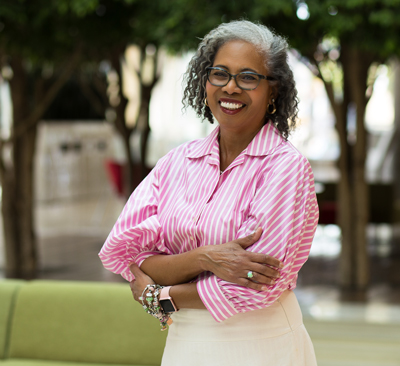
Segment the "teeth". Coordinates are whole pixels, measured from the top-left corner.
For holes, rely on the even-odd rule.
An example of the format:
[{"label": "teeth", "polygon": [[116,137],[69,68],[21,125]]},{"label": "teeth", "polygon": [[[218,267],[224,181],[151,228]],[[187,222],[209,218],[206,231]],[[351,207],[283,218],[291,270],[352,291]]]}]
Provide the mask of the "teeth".
[{"label": "teeth", "polygon": [[244,104],[237,104],[233,103],[221,102],[221,106],[227,109],[233,110],[238,109],[242,107],[243,107]]}]

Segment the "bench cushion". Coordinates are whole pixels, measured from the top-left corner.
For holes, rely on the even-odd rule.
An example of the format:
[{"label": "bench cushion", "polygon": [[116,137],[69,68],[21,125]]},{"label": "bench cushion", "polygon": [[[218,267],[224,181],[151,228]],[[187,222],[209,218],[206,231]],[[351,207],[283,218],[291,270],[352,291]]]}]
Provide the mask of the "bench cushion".
[{"label": "bench cushion", "polygon": [[[83,363],[55,361],[34,360],[16,359],[9,360],[1,360],[0,363],[1,366],[127,366],[125,365],[110,364],[98,363]],[[147,366],[145,365],[134,365],[137,366]]]},{"label": "bench cushion", "polygon": [[166,332],[161,332],[159,322],[144,312],[140,305],[134,301],[128,284],[90,283],[78,282],[42,281],[33,281],[22,287],[17,300],[12,326],[9,359],[53,360],[52,361],[141,365],[160,365],[163,349],[165,344]]},{"label": "bench cushion", "polygon": [[14,304],[16,298],[17,292],[21,285],[25,283],[24,281],[16,280],[0,280],[0,359],[6,358],[6,349],[8,344],[11,321]]}]

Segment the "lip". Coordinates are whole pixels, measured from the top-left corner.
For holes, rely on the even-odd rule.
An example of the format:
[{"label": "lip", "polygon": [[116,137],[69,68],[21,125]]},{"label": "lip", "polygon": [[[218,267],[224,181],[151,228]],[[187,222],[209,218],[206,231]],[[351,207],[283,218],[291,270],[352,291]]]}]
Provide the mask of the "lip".
[{"label": "lip", "polygon": [[[239,100],[228,98],[220,98],[218,103],[222,112],[225,114],[230,115],[234,115],[240,113],[246,105],[246,104]],[[221,106],[221,102],[239,104],[243,105],[242,106],[241,108],[235,110],[231,110],[223,107]]]},{"label": "lip", "polygon": [[241,104],[245,105],[246,104],[242,102],[242,101],[234,99],[228,98],[221,98],[220,97],[219,102],[234,103],[237,104]]}]

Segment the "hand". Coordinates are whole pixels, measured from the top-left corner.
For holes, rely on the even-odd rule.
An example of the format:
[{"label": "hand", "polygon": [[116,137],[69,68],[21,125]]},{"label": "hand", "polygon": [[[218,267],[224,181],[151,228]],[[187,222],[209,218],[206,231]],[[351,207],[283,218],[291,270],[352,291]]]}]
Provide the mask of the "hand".
[{"label": "hand", "polygon": [[143,291],[148,284],[155,284],[155,283],[152,278],[147,275],[142,271],[140,269],[135,263],[130,266],[130,270],[135,277],[135,279],[134,280],[130,282],[130,286],[133,296],[135,300],[142,304],[142,303],[139,299],[142,295]]},{"label": "hand", "polygon": [[[271,285],[275,284],[275,280],[280,277],[278,268],[282,268],[283,264],[277,259],[262,253],[255,253],[244,250],[253,244],[261,238],[262,228],[258,228],[254,233],[246,237],[235,240],[224,244],[212,246],[207,246],[206,256],[206,270],[210,271],[223,280],[227,281],[260,291],[264,291],[268,289],[267,285]],[[253,271],[254,276],[251,280],[247,278],[248,271]]]}]

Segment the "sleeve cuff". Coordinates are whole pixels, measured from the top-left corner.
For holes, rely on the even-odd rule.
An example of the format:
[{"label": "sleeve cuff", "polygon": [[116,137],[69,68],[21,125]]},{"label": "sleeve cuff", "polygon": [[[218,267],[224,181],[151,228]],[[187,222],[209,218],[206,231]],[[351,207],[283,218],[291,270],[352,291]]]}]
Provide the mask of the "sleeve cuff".
[{"label": "sleeve cuff", "polygon": [[218,279],[214,274],[209,277],[201,280],[197,282],[197,290],[200,297],[207,309],[213,317],[217,322],[221,322],[238,313],[230,301],[226,298],[221,289],[218,283]]},{"label": "sleeve cuff", "polygon": [[160,252],[153,251],[149,251],[147,252],[140,252],[134,259],[130,261],[129,266],[133,263],[135,263],[140,267],[144,261],[146,259],[152,256],[156,255],[160,255]]},{"label": "sleeve cuff", "polygon": [[144,260],[154,255],[158,255],[161,253],[157,252],[142,252],[137,255],[134,259],[129,261],[126,265],[126,269],[120,272],[121,276],[127,280],[130,283],[133,279],[134,281],[134,276],[131,272],[130,270],[130,266],[134,263],[138,265],[138,267],[140,267]]}]

